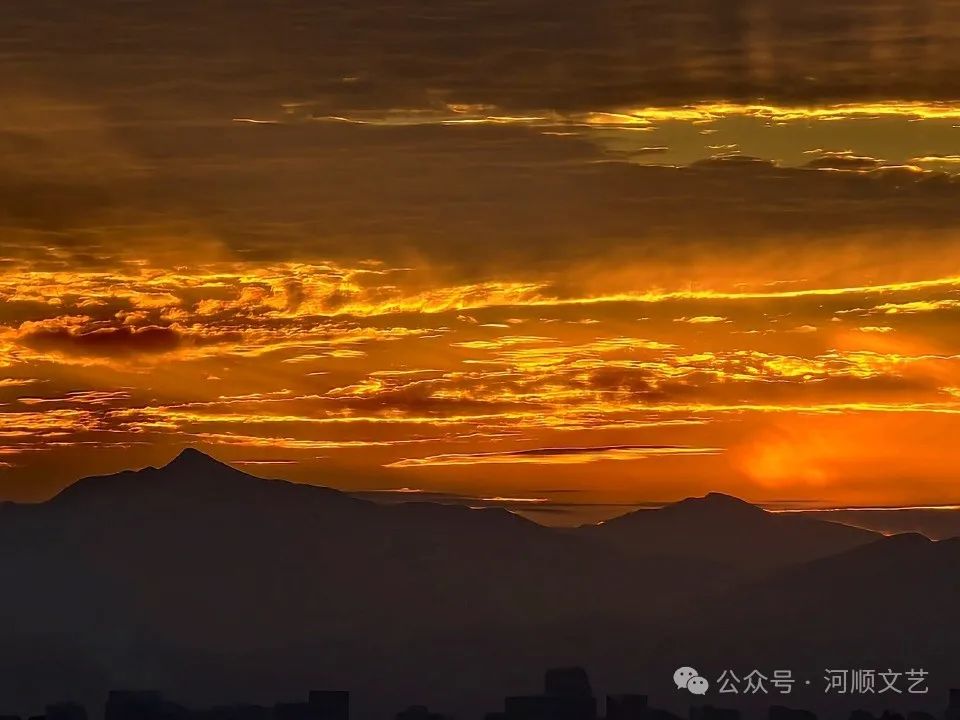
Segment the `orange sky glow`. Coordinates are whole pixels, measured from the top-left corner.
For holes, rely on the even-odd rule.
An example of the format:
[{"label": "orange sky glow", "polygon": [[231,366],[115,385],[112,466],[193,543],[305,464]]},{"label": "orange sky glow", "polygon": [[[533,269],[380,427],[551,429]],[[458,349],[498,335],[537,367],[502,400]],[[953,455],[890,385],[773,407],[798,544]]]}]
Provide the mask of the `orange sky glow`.
[{"label": "orange sky glow", "polygon": [[[698,46],[692,58],[668,58],[677,74],[663,87],[637,69],[636,86],[545,86],[531,78],[555,76],[534,64],[512,84],[491,75],[464,87],[438,74],[421,88],[414,74],[388,92],[375,83],[387,67],[334,47],[323,77],[293,49],[257,76],[251,69],[278,48],[254,44],[248,53],[217,55],[246,85],[219,85],[220,71],[168,88],[158,80],[188,52],[169,37],[143,58],[111,68],[76,48],[4,59],[0,145],[0,500],[35,501],[48,498],[79,477],[162,463],[189,445],[257,474],[340,488],[500,504],[547,523],[566,524],[609,517],[636,506],[719,490],[779,508],[953,505],[960,501],[956,477],[960,410],[960,103],[877,72],[866,92],[812,60],[793,97],[770,91],[793,65],[774,63],[761,3],[745,2],[744,62],[757,97],[738,96],[724,83],[719,50]],[[909,29],[880,14],[865,31],[872,54],[847,59],[865,74],[888,61],[900,68]],[[952,76],[933,33],[918,66],[932,77]],[[604,42],[611,66],[634,57]],[[66,76],[51,69],[65,54],[77,64]],[[239,15],[232,31],[245,38],[254,27]],[[26,18],[21,32],[41,32],[41,19]],[[960,13],[921,27],[960,22]]]}]

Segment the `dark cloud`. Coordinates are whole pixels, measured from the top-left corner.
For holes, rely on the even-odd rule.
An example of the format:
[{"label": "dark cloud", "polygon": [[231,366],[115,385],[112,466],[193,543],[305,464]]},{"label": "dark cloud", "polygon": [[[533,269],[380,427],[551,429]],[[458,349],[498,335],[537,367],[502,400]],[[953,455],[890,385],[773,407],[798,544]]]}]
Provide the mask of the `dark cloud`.
[{"label": "dark cloud", "polygon": [[[464,276],[506,272],[528,276],[531,267],[547,271],[608,252],[672,261],[697,249],[750,256],[761,250],[781,248],[785,237],[832,244],[840,235],[955,228],[960,224],[960,186],[951,176],[893,168],[857,173],[823,173],[810,169],[777,167],[769,161],[738,157],[716,158],[684,167],[660,167],[608,161],[602,149],[579,138],[544,136],[522,127],[448,127],[393,128],[317,125],[292,131],[287,141],[270,146],[275,158],[260,155],[260,129],[231,141],[233,147],[215,161],[193,147],[186,129],[168,150],[178,156],[158,159],[151,176],[125,181],[107,216],[115,225],[104,226],[103,198],[96,193],[74,195],[68,207],[47,201],[47,190],[30,199],[20,189],[16,222],[27,228],[43,224],[62,231],[46,240],[72,256],[76,264],[102,265],[104,255],[122,255],[134,247],[148,256],[177,251],[185,258],[212,238],[226,256],[252,261],[379,258],[398,264],[430,264]],[[8,248],[32,252],[36,239],[7,240]],[[330,296],[328,306],[348,302],[352,291],[346,287]],[[299,302],[298,290],[289,286],[291,308]],[[833,159],[831,164],[850,169],[848,160]],[[698,213],[689,213],[691,198],[696,198]]]},{"label": "dark cloud", "polygon": [[611,367],[598,369],[589,374],[588,386],[592,389],[603,391],[614,391],[640,395],[647,395],[656,392],[656,380],[650,371]]},{"label": "dark cloud", "polygon": [[392,468],[423,467],[448,465],[453,466],[492,464],[518,464],[522,463],[543,464],[587,463],[605,460],[636,460],[655,456],[686,455],[711,455],[722,453],[721,449],[709,447],[697,447],[674,445],[607,445],[609,446],[551,447],[486,452],[448,453],[424,457],[402,459],[386,466]]},{"label": "dark cloud", "polygon": [[874,170],[882,166],[883,161],[873,158],[854,155],[847,153],[827,153],[808,162],[806,167],[817,169],[860,171]]},{"label": "dark cloud", "polygon": [[104,211],[113,203],[108,189],[94,185],[65,182],[58,179],[39,180],[15,175],[3,175],[3,154],[0,150],[0,223],[9,227],[36,230],[59,230],[85,225],[90,226],[102,223]]},{"label": "dark cloud", "polygon": [[39,350],[51,350],[81,355],[98,356],[110,356],[136,354],[150,354],[170,352],[181,346],[183,338],[175,329],[154,326],[136,329],[124,327],[97,329],[82,333],[66,327],[52,328],[45,327],[33,330],[27,330],[20,338],[20,342],[26,346]]},{"label": "dark cloud", "polygon": [[286,305],[285,309],[289,312],[295,312],[303,302],[306,296],[302,282],[293,279],[289,279],[284,282],[284,290],[286,294]]},{"label": "dark cloud", "polygon": [[530,457],[546,457],[566,455],[587,455],[624,450],[654,451],[684,449],[679,446],[626,445],[617,446],[566,447],[538,448],[505,452],[496,454],[503,456]]},{"label": "dark cloud", "polygon": [[[846,35],[855,16],[859,27],[898,33],[866,4],[814,2],[809,10],[756,0],[735,0],[724,10],[700,1],[606,0],[600,4],[568,4],[541,15],[542,2],[455,2],[427,18],[380,3],[336,10],[292,0],[266,12],[234,3],[216,12],[217,32],[209,32],[208,4],[121,4],[97,0],[80,16],[46,0],[49,13],[20,8],[17,43],[36,38],[37,53],[0,60],[0,76],[45,79],[3,95],[6,113],[0,120],[0,254],[82,267],[108,267],[122,256],[194,263],[198,254],[251,261],[378,258],[401,264],[430,264],[456,275],[527,274],[530,266],[549,271],[607,252],[672,261],[702,246],[747,257],[796,238],[832,244],[838,234],[957,228],[958,184],[947,174],[881,167],[862,154],[828,153],[807,168],[777,167],[777,144],[762,159],[736,155],[674,163],[671,152],[684,144],[709,153],[704,135],[651,138],[648,133],[548,125],[567,111],[602,110],[591,94],[609,95],[615,103],[642,107],[681,87],[676,81],[702,51],[707,68],[721,69],[730,44],[755,36],[754,21],[770,32]],[[467,46],[502,59],[496,40],[515,48],[516,62],[475,84],[473,64],[449,61],[465,46],[440,39],[460,21],[479,34]],[[480,96],[488,114],[518,113],[546,118],[538,124],[442,124],[459,93]],[[138,63],[113,62],[99,40],[113,27],[137,51]],[[648,93],[617,83],[621,73],[661,82],[666,89]],[[672,30],[686,33],[679,49],[666,42],[653,64],[644,61],[650,42],[659,43]],[[949,26],[955,2],[945,0],[924,10]],[[350,115],[359,103],[373,125],[319,120]],[[385,63],[392,51],[409,43],[409,62]],[[278,124],[232,123],[232,119],[260,113]],[[350,300],[349,288],[330,294],[330,307]],[[549,81],[526,77],[554,62]],[[330,29],[349,21],[351,42]],[[550,37],[564,53],[546,61]],[[291,283],[288,310],[303,300]],[[301,99],[308,105],[284,111],[281,103]],[[775,43],[777,52],[801,52],[793,45]],[[589,61],[591,73],[563,65]],[[635,43],[637,50],[619,57],[617,48]],[[171,31],[196,21],[197,33]],[[520,95],[506,85],[528,82]],[[813,172],[826,167],[862,173]],[[418,81],[395,78],[401,72],[418,76]],[[525,107],[507,108],[523,94]]]},{"label": "dark cloud", "polygon": [[191,333],[172,327],[153,326],[133,327],[126,326],[112,327],[76,327],[60,326],[55,323],[36,323],[28,322],[22,326],[17,340],[21,345],[40,351],[51,351],[87,357],[117,357],[137,355],[154,355],[227,343],[235,343],[241,340],[241,333],[234,331]]},{"label": "dark cloud", "polygon": [[776,165],[773,160],[743,155],[732,154],[734,155],[718,155],[691,163],[691,169],[734,171],[755,171],[759,173],[766,173],[775,169]]},{"label": "dark cloud", "polygon": [[[522,407],[523,403],[495,398],[488,400],[480,398],[462,397],[444,397],[435,395],[438,391],[457,386],[438,381],[418,383],[399,388],[391,388],[361,396],[345,393],[339,394],[336,390],[328,394],[324,401],[331,408],[346,408],[371,412],[386,411],[392,412],[415,413],[498,412],[505,412]],[[536,407],[531,403],[525,407]]]},{"label": "dark cloud", "polygon": [[[55,72],[66,87],[81,87],[113,102],[124,116],[238,111],[266,103],[308,99],[331,111],[348,108],[421,107],[432,101],[493,103],[506,108],[601,108],[626,104],[683,103],[709,98],[805,101],[887,98],[954,98],[960,95],[960,64],[952,44],[960,19],[957,0],[816,0],[800,3],[777,0],[601,0],[589,3],[557,3],[546,0],[457,0],[434,6],[374,0],[370,2],[288,0],[267,6],[249,1],[224,3],[171,0],[162,4],[88,1],[80,12],[60,0],[40,0],[11,8],[7,31],[26,51],[11,56],[26,76]],[[122,44],[104,46],[103,37],[124,37]],[[177,101],[166,102],[154,92],[162,88]]]}]

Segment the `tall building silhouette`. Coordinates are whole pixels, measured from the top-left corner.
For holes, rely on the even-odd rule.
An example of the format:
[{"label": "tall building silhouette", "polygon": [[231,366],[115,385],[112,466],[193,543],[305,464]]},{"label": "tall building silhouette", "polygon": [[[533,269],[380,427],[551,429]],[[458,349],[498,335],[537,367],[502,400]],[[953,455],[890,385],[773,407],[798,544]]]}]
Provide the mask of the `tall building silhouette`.
[{"label": "tall building silhouette", "polygon": [[582,667],[555,668],[547,671],[544,678],[544,695],[507,697],[505,701],[505,712],[506,720],[596,720],[597,714],[596,700],[593,694],[587,673]]}]

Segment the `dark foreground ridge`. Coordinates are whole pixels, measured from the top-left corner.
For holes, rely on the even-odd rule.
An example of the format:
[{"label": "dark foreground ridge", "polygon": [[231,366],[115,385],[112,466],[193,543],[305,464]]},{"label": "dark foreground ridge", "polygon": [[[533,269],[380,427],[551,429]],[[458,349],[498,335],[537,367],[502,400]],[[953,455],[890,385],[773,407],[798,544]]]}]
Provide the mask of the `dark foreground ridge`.
[{"label": "dark foreground ridge", "polygon": [[[112,688],[155,688],[190,707],[206,707],[222,698],[263,705],[311,687],[351,688],[354,718],[376,720],[417,699],[466,718],[493,707],[499,695],[519,695],[542,667],[582,663],[606,687],[634,688],[638,677],[657,704],[685,703],[665,669],[684,667],[692,658],[705,668],[790,668],[809,677],[845,661],[856,667],[909,669],[921,665],[931,679],[930,694],[908,708],[940,712],[935,699],[948,690],[940,680],[960,677],[960,626],[948,621],[960,604],[960,540],[931,541],[919,536],[888,537],[816,519],[772,513],[727,496],[714,495],[629,514],[603,525],[570,530],[545,527],[504,511],[425,503],[378,504],[327,488],[256,478],[193,450],[166,465],[82,480],[46,504],[0,506],[0,584],[14,592],[0,592],[0,710],[28,717],[51,700],[70,698],[93,709]],[[856,706],[882,711],[887,702],[816,693],[801,702],[822,715],[843,718]],[[743,697],[736,705],[746,712],[760,709]]]},{"label": "dark foreground ridge", "polygon": [[[683,720],[680,716],[668,711],[649,706],[647,696],[643,694],[606,695],[605,714],[601,715],[587,672],[579,667],[549,669],[545,674],[543,694],[506,697],[503,711],[486,713],[485,720]],[[350,692],[338,690],[311,691],[306,702],[284,702],[268,707],[260,705],[235,705],[193,710],[165,700],[161,693],[154,691],[116,691],[110,691],[103,715],[104,720],[350,720]],[[83,705],[68,702],[48,706],[44,715],[32,716],[27,720],[90,720]],[[740,710],[704,704],[690,706],[687,720],[741,720]],[[878,717],[863,709],[850,713],[849,720],[939,720],[928,712],[911,712],[905,717],[899,713],[884,710]],[[767,720],[817,720],[817,715],[807,710],[771,705],[767,712]],[[431,711],[424,705],[413,705],[395,714],[395,720],[449,720],[450,716]],[[960,689],[952,689],[941,720],[960,720]],[[18,716],[0,715],[0,720],[22,720]]]}]

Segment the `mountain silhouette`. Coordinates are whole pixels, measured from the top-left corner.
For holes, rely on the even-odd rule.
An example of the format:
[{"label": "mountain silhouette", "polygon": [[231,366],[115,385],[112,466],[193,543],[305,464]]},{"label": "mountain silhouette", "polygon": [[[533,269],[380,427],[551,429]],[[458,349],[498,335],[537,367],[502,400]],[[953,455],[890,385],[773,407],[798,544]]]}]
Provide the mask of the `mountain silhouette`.
[{"label": "mountain silhouette", "polygon": [[[81,480],[45,504],[0,506],[0,576],[13,592],[0,593],[0,699],[4,708],[28,712],[52,698],[73,698],[93,704],[111,687],[150,687],[197,704],[239,701],[263,702],[317,685],[355,690],[358,717],[373,717],[416,699],[453,710],[492,706],[503,692],[523,694],[525,680],[545,666],[588,665],[605,685],[635,688],[639,678],[660,678],[673,697],[666,666],[677,657],[685,664],[723,648],[768,647],[773,638],[804,643],[803,612],[824,607],[839,589],[849,595],[836,622],[860,613],[859,604],[883,599],[884,619],[906,612],[893,599],[917,606],[924,591],[938,610],[952,600],[958,561],[952,546],[909,537],[878,540],[876,534],[807,518],[772,514],[732,497],[714,494],[571,531],[544,527],[506,511],[424,503],[376,504],[332,489],[253,477],[192,449],[165,465]],[[905,645],[923,652],[930,641],[915,634]],[[822,653],[836,648],[824,626]],[[746,614],[759,604],[783,610]]]},{"label": "mountain silhouette", "polygon": [[[614,623],[666,613],[716,568],[697,560],[681,563],[654,558],[627,566],[627,559],[597,548],[588,538],[553,531],[505,511],[420,503],[380,505],[327,488],[255,478],[195,451],[186,451],[166,466],[83,479],[45,504],[3,506],[0,515],[0,575],[19,592],[0,595],[0,626],[10,637],[0,639],[0,663],[21,678],[31,666],[36,700],[56,697],[72,688],[42,656],[86,658],[87,666],[65,673],[68,679],[89,678],[88,697],[101,696],[100,673],[111,686],[151,682],[184,697],[221,688],[229,697],[267,679],[266,697],[325,679],[330,687],[355,687],[364,679],[382,678],[369,693],[398,703],[412,696],[411,685],[438,656],[468,643],[481,658],[536,649],[525,668],[547,665],[558,627],[579,627],[590,620]],[[649,593],[651,576],[663,583],[662,592]],[[39,649],[35,664],[25,662],[33,647]],[[470,672],[483,673],[485,664],[479,661]],[[11,678],[0,673],[0,692]]]},{"label": "mountain silhouette", "polygon": [[664,554],[686,558],[699,558],[729,565],[739,569],[761,570],[835,554],[876,540],[879,536],[871,531],[800,515],[772,513],[737,498],[719,493],[709,493],[705,497],[689,498],[659,509],[642,509],[584,529],[614,547],[633,556]]},{"label": "mountain silhouette", "polygon": [[[934,541],[914,533],[881,539],[843,553],[777,569],[716,596],[702,613],[669,638],[677,648],[700,647],[697,662],[714,667],[790,667],[820,682],[825,668],[863,668],[900,671],[919,668],[929,673],[930,694],[944,693],[960,674],[960,632],[950,619],[960,603],[960,540]],[[854,698],[874,710],[881,710],[888,696]],[[830,699],[820,695],[812,708],[838,710],[826,704]],[[848,712],[853,705],[840,706]]]},{"label": "mountain silhouette", "polygon": [[124,471],[113,475],[92,477],[81,480],[66,488],[45,505],[60,507],[82,507],[88,511],[100,506],[128,504],[135,506],[156,502],[180,505],[189,503],[224,504],[251,501],[256,495],[276,501],[309,497],[315,500],[322,496],[327,504],[349,504],[353,500],[350,496],[328,488],[296,484],[283,481],[266,481],[243,472],[195,449],[187,448],[161,468],[149,467],[136,471]]},{"label": "mountain silhouette", "polygon": [[887,534],[896,533],[919,533],[936,540],[960,537],[960,511],[954,507],[939,507],[917,508],[913,507],[882,509],[840,509],[827,511],[806,511],[809,516],[830,520]]}]

